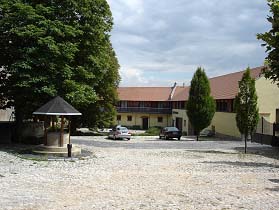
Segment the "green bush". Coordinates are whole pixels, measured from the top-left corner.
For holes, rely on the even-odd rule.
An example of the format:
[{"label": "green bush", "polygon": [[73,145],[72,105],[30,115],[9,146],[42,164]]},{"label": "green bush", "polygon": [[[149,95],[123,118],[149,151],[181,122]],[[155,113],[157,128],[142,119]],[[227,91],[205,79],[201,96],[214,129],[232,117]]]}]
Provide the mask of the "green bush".
[{"label": "green bush", "polygon": [[148,129],[145,133],[137,134],[139,136],[155,136],[159,135],[160,131],[161,128],[159,127],[152,127]]}]

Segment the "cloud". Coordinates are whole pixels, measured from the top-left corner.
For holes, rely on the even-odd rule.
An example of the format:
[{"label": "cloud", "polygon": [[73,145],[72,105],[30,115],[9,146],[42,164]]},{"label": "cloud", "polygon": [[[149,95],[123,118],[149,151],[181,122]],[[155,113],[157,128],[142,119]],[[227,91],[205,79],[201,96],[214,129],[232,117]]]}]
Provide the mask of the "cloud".
[{"label": "cloud", "polygon": [[114,19],[114,29],[112,33],[111,39],[119,60],[121,66],[121,75],[130,74],[135,73],[129,76],[134,78],[134,83],[130,83],[128,78],[123,75],[121,85],[132,84],[148,86],[161,85],[170,86],[173,81],[184,81],[189,80],[198,66],[203,66],[210,77],[244,69],[248,66],[253,67],[262,65],[265,57],[265,50],[260,46],[261,42],[256,39],[256,34],[267,31],[270,27],[266,19],[269,10],[266,1],[260,0],[228,0],[224,1],[216,0],[201,0],[197,1],[187,0],[177,0],[173,1],[165,0],[158,1],[152,0],[109,0]]}]

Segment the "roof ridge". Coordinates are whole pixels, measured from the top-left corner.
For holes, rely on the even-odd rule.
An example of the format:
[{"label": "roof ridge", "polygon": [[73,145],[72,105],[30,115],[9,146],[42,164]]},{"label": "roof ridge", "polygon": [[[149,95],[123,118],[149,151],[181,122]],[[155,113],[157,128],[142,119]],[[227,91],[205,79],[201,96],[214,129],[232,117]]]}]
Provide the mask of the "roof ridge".
[{"label": "roof ridge", "polygon": [[121,86],[123,87],[117,87],[120,88],[173,88],[169,86],[148,86],[150,87],[144,86],[135,86],[137,87],[133,86],[123,86],[125,87]]},{"label": "roof ridge", "polygon": [[[246,70],[247,69],[239,71],[226,74],[213,77],[209,78],[210,79],[208,80],[217,78],[221,77],[228,76],[241,73],[241,72],[245,72]],[[261,69],[265,66],[260,66],[258,67],[250,68],[251,71],[253,71],[260,68]]]}]

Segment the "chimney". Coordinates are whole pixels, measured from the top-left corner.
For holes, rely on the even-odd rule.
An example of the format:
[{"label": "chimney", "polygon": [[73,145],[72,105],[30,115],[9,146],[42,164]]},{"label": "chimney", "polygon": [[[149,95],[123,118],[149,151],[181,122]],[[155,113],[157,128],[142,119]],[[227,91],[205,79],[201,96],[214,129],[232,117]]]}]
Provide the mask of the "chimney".
[{"label": "chimney", "polygon": [[173,86],[170,94],[169,99],[170,101],[172,99],[176,89],[177,85],[176,81]]}]

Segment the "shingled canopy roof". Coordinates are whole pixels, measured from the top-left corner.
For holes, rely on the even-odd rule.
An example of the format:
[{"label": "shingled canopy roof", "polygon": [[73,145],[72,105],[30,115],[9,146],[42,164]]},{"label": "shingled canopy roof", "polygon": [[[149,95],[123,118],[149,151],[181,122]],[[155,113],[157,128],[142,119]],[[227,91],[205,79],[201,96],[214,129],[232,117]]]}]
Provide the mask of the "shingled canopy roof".
[{"label": "shingled canopy roof", "polygon": [[33,112],[34,115],[61,115],[66,116],[83,115],[78,111],[72,106],[68,103],[62,98],[58,96],[51,100],[40,108]]}]

